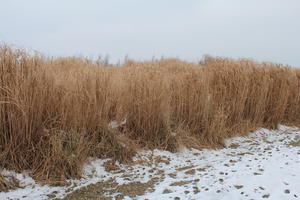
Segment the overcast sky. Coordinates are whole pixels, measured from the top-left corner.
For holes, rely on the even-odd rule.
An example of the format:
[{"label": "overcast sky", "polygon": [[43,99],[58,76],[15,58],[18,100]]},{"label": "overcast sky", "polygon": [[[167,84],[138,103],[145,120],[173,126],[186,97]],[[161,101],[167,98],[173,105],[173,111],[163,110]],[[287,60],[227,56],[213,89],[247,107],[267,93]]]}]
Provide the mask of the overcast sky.
[{"label": "overcast sky", "polygon": [[52,0],[0,0],[0,41],[20,47],[34,49],[50,56],[68,56],[73,55],[94,56],[109,54],[111,59],[115,61],[122,59],[127,55],[131,58],[138,59],[150,59],[154,56],[175,57],[191,61],[197,61],[205,54],[238,58],[244,57],[251,58],[261,61],[272,61],[296,66],[300,66],[300,0],[162,0]]}]

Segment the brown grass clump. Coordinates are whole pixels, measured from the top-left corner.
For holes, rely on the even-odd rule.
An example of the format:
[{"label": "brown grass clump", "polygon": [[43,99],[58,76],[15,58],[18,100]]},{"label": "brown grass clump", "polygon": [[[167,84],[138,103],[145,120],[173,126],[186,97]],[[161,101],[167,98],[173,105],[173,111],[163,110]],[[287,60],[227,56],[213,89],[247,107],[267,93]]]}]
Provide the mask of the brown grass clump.
[{"label": "brown grass clump", "polygon": [[4,176],[0,174],[0,192],[8,192],[6,191],[14,189],[18,187],[19,187],[19,182],[16,178],[12,176],[8,177],[4,177]]},{"label": "brown grass clump", "polygon": [[245,134],[259,127],[275,128],[280,123],[298,125],[300,121],[300,70],[276,64],[266,63],[258,63],[248,60],[236,60],[206,57],[200,65],[172,59],[148,62],[127,61],[122,67],[109,67],[100,62],[95,63],[86,59],[72,58],[46,59],[39,55],[29,55],[24,51],[12,49],[3,45],[0,50],[0,166],[18,171],[30,169],[35,177],[44,180],[59,180],[80,176],[83,164],[87,157],[92,156],[103,158],[109,157],[121,161],[128,161],[135,153],[137,148],[157,148],[174,151],[181,145],[197,148],[222,146],[224,138]]}]

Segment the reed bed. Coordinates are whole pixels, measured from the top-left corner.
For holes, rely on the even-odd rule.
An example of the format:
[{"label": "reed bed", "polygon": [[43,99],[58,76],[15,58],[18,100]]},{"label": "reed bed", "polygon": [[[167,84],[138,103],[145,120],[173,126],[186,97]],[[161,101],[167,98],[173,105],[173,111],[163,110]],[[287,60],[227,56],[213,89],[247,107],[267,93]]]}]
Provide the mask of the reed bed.
[{"label": "reed bed", "polygon": [[147,62],[137,62],[129,60],[119,67],[108,66],[102,63],[79,58],[65,58],[49,59],[39,55],[31,55],[21,50],[14,50],[7,46],[1,46],[0,51],[0,167],[17,171],[30,170],[33,176],[40,180],[62,180],[81,176],[84,161],[89,157],[110,158],[124,162],[129,161],[139,148],[152,149],[157,148],[175,152],[182,146],[197,148],[213,148],[222,147],[225,138],[246,134],[260,127],[275,128],[278,124],[299,125],[300,119],[300,70],[279,64],[261,63],[249,60],[236,60],[207,57],[199,64],[185,62],[175,59],[166,59]]}]

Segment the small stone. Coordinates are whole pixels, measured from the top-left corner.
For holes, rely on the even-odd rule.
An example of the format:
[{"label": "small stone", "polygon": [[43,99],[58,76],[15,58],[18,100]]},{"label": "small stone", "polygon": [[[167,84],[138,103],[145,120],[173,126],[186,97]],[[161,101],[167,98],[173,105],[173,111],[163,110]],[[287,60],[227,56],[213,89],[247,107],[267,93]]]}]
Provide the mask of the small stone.
[{"label": "small stone", "polygon": [[269,198],[270,195],[268,194],[266,194],[261,197],[263,198]]},{"label": "small stone", "polygon": [[233,186],[237,189],[239,189],[243,188],[243,185],[235,185]]},{"label": "small stone", "polygon": [[174,192],[173,191],[169,189],[165,189],[163,192],[163,194],[166,194]]},{"label": "small stone", "polygon": [[290,192],[291,191],[287,189],[283,191],[285,192],[283,193],[289,194]]},{"label": "small stone", "polygon": [[187,171],[186,170],[185,174],[192,175],[196,174],[195,173],[195,169],[192,169]]}]

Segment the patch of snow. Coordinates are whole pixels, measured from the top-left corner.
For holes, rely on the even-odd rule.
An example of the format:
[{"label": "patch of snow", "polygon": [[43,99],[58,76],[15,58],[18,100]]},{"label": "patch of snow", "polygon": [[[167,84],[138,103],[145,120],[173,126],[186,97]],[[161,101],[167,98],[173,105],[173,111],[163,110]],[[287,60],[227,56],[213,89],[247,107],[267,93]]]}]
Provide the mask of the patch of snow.
[{"label": "patch of snow", "polygon": [[126,117],[123,121],[119,122],[115,120],[113,120],[109,123],[108,127],[114,129],[119,127],[125,124],[126,124],[127,120]]},{"label": "patch of snow", "polygon": [[[118,164],[120,170],[111,172],[105,171],[104,163],[110,159],[99,159],[91,158],[84,164],[84,173],[82,178],[78,180],[68,180],[70,186],[58,187],[52,187],[45,185],[39,185],[25,173],[21,174],[6,170],[2,171],[1,174],[15,176],[21,183],[24,188],[17,189],[4,193],[0,193],[0,199],[48,199],[47,195],[56,192],[56,197],[61,198],[75,190],[79,189],[85,186],[102,181],[106,181],[112,178],[119,184],[126,184],[135,181],[145,183],[155,177],[160,179],[154,186],[153,191],[149,191],[135,199],[173,199],[178,196],[181,199],[221,199],[225,200],[262,199],[287,200],[300,199],[300,147],[290,145],[291,142],[299,140],[300,130],[296,127],[291,127],[280,125],[277,130],[260,129],[250,134],[246,137],[237,137],[224,141],[227,148],[216,150],[210,150],[206,149],[200,150],[183,148],[180,152],[176,153],[156,150],[152,151],[140,151],[132,160],[138,164],[132,165],[126,165]],[[131,199],[128,195],[125,199]]]},{"label": "patch of snow", "polygon": [[117,121],[114,120],[110,122],[108,126],[113,129],[118,127],[119,126]]},{"label": "patch of snow", "polygon": [[175,137],[177,134],[176,132],[171,132],[171,136]]}]

